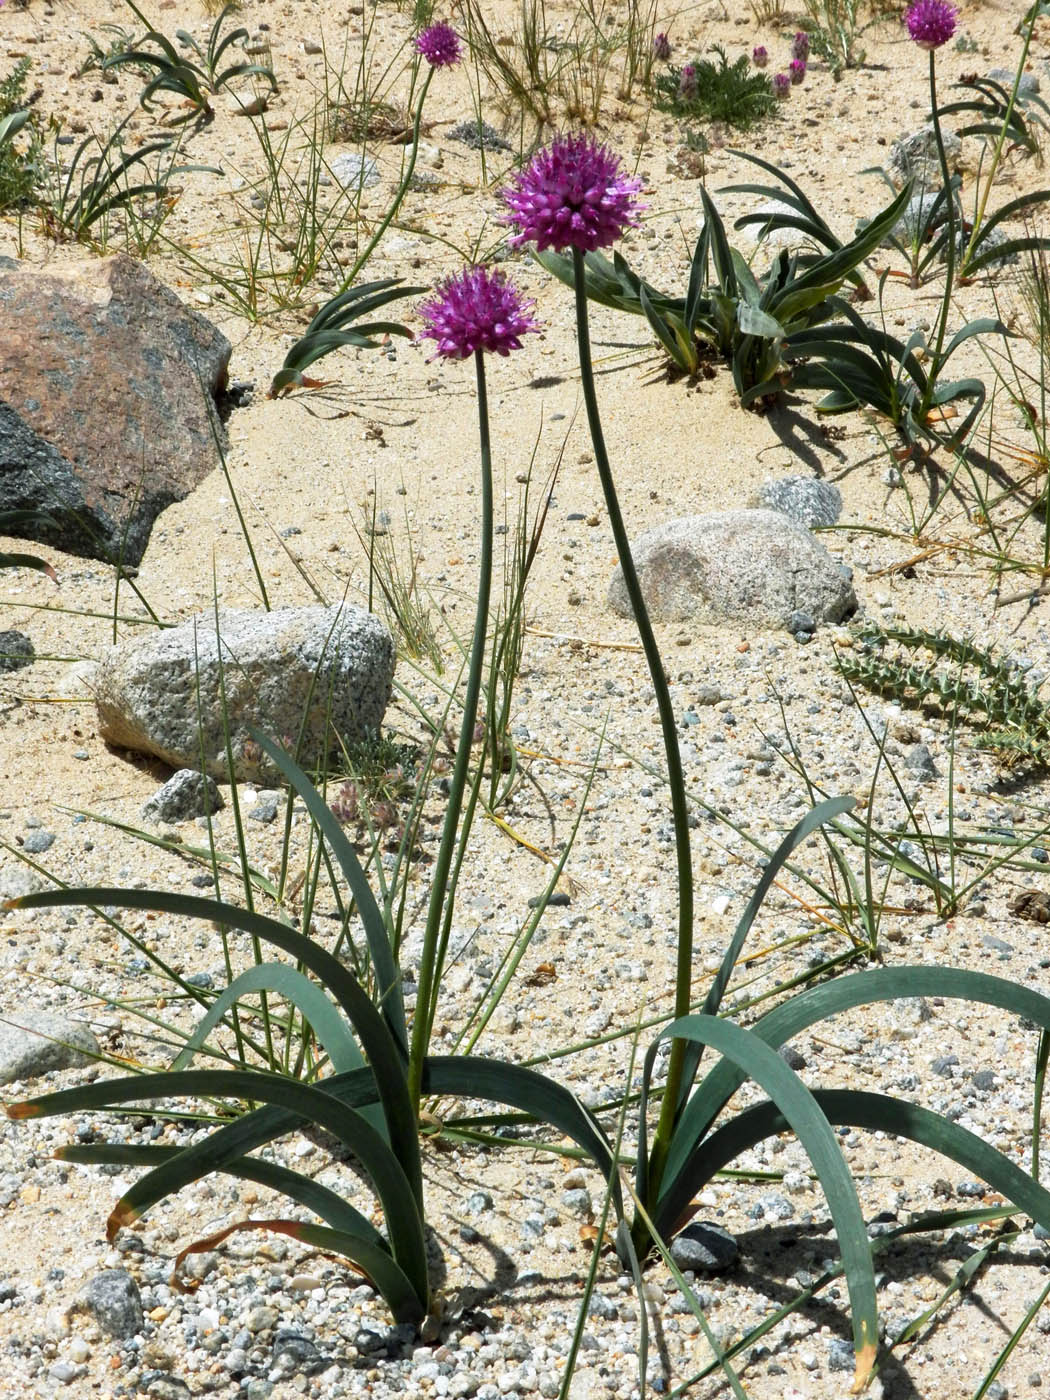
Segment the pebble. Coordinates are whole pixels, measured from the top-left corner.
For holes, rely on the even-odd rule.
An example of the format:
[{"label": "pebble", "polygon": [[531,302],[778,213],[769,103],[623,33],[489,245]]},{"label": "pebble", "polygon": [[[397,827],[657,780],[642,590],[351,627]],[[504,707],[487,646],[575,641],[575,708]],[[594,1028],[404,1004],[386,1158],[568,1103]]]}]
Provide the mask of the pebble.
[{"label": "pebble", "polygon": [[671,1242],[670,1254],[677,1266],[684,1271],[718,1273],[730,1268],[736,1260],[740,1249],[734,1236],[719,1225],[709,1222],[691,1222]]},{"label": "pebble", "polygon": [[46,830],[36,830],[30,832],[23,840],[22,845],[24,850],[30,854],[41,854],[49,850],[56,840],[55,834]]}]

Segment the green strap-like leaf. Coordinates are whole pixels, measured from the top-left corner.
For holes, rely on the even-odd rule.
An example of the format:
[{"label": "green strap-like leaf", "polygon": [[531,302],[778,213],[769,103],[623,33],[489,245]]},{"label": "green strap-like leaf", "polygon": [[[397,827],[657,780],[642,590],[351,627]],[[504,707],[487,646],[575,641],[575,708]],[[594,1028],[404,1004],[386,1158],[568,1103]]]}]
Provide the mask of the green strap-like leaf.
[{"label": "green strap-like leaf", "polygon": [[422,1182],[416,1121],[407,1089],[403,1051],[393,1037],[388,1026],[351,972],[310,938],[274,919],[218,900],[159,891],[100,887],[40,891],[8,902],[8,907],[35,908],[83,905],[98,907],[107,905],[152,910],[218,922],[243,931],[282,949],[316,975],[342,1008],[357,1033],[372,1070],[387,1123],[391,1149],[408,1174],[417,1196],[421,1198]]},{"label": "green strap-like leaf", "polygon": [[249,727],[252,736],[286,778],[305,804],[312,820],[325,838],[345,877],[352,893],[364,931],[376,979],[378,1002],[392,1033],[406,1057],[409,1050],[400,976],[393,954],[388,926],[358,858],[342,827],[327,804],[302,770],[285,751],[259,730]]},{"label": "green strap-like leaf", "polygon": [[[741,1073],[755,1081],[777,1106],[806,1153],[820,1181],[837,1232],[852,1309],[857,1382],[862,1382],[875,1362],[878,1335],[876,1290],[866,1229],[853,1181],[831,1126],[813,1094],[770,1045],[750,1031],[734,1023],[709,1016],[687,1016],[674,1021],[664,1030],[647,1053],[643,1081],[649,1082],[657,1047],[664,1039],[681,1038],[714,1048]],[[690,1154],[704,1143],[682,1138],[682,1128],[676,1128],[672,1142],[677,1155]],[[667,1219],[653,1212],[654,1222],[662,1236]]]},{"label": "green strap-like leaf", "polygon": [[[396,1155],[382,1137],[372,1129],[358,1111],[324,1089],[288,1078],[243,1070],[192,1070],[158,1075],[137,1075],[82,1086],[8,1107],[8,1115],[18,1119],[176,1096],[237,1098],[257,1101],[287,1110],[334,1133],[361,1163],[383,1208],[392,1253],[424,1305],[428,1295],[427,1267],[420,1199]],[[182,1153],[133,1185],[119,1201],[110,1218],[110,1233],[131,1222],[170,1188],[158,1192],[156,1177],[165,1183],[186,1154]],[[195,1172],[184,1180],[193,1180],[222,1166],[222,1154],[208,1151],[211,1135],[194,1159]]]},{"label": "green strap-like leaf", "polygon": [[[758,1021],[752,1030],[769,1045],[777,1048],[818,1022],[856,1007],[906,997],[937,996],[995,1006],[1031,1021],[1050,1031],[1050,998],[1015,982],[967,970],[913,965],[855,973],[800,993]],[[672,1143],[664,1179],[665,1185],[657,1219],[665,1226],[664,1201],[667,1215],[674,1215],[690,1198],[680,1190],[676,1179],[685,1161],[684,1143],[700,1141],[745,1078],[739,1069],[724,1061],[713,1066],[683,1111],[680,1124],[683,1136]]]}]

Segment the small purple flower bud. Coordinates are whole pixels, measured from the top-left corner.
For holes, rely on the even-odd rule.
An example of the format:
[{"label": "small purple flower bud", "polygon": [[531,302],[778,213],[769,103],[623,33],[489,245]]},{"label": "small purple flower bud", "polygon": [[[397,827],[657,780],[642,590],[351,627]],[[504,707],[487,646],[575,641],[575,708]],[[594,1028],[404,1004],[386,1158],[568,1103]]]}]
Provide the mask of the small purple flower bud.
[{"label": "small purple flower bud", "polygon": [[797,60],[804,62],[808,59],[810,51],[810,39],[808,34],[803,31],[798,31],[794,36],[791,47],[792,57]]},{"label": "small purple flower bud", "polygon": [[904,18],[911,38],[923,49],[932,50],[946,43],[955,33],[958,9],[944,0],[915,0],[905,14]]},{"label": "small purple flower bud", "polygon": [[806,72],[806,61],[799,59],[793,59],[789,66],[790,81],[792,85],[798,85],[803,82]]},{"label": "small purple flower bud", "polygon": [[759,45],[753,48],[752,55],[752,61],[754,65],[759,68],[765,68],[769,60],[768,50],[763,46]]},{"label": "small purple flower bud", "polygon": [[698,93],[698,84],[695,64],[686,64],[681,70],[679,82],[679,95],[683,100],[690,101],[694,100]]},{"label": "small purple flower bud", "polygon": [[777,98],[783,100],[789,96],[791,84],[791,79],[788,74],[781,72],[776,74],[772,80],[772,84],[774,93]]},{"label": "small purple flower bud", "polygon": [[414,42],[417,50],[432,68],[451,67],[460,61],[462,54],[461,40],[453,28],[448,23],[437,23],[421,31]]},{"label": "small purple flower bud", "polygon": [[653,58],[659,61],[666,61],[670,58],[672,51],[672,47],[666,33],[662,32],[655,35],[652,48]]}]

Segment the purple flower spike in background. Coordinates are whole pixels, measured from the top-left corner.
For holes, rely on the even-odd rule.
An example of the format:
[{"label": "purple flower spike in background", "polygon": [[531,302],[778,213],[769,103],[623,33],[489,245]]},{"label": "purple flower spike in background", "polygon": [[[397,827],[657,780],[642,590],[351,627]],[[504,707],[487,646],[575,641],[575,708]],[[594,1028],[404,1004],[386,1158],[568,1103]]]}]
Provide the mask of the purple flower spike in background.
[{"label": "purple flower spike in background", "polygon": [[789,66],[789,71],[790,81],[792,85],[798,85],[803,82],[806,72],[807,66],[805,61],[801,59],[793,59]]},{"label": "purple flower spike in background", "polygon": [[791,79],[788,74],[782,72],[776,74],[772,80],[772,84],[775,96],[780,99],[786,99],[790,93]]},{"label": "purple flower spike in background", "polygon": [[904,17],[910,36],[922,49],[933,50],[947,42],[955,33],[958,11],[956,7],[944,0],[916,0],[906,12]]},{"label": "purple flower spike in background", "polygon": [[669,59],[671,55],[672,49],[670,42],[666,33],[661,32],[655,35],[653,42],[652,50],[654,59],[661,61],[665,61]]},{"label": "purple flower spike in background", "polygon": [[761,68],[765,68],[768,63],[769,57],[767,49],[761,45],[753,47],[752,56],[752,61],[755,66]]},{"label": "purple flower spike in background", "polygon": [[478,351],[493,352],[503,356],[521,347],[521,336],[541,328],[528,314],[535,302],[525,299],[502,271],[480,265],[468,269],[437,284],[434,298],[420,306],[420,314],[428,326],[423,335],[436,341],[436,356],[463,360]]},{"label": "purple flower spike in background", "polygon": [[415,40],[416,49],[432,68],[452,67],[460,61],[462,54],[461,40],[452,26],[446,23],[437,23],[421,31]]},{"label": "purple flower spike in background", "polygon": [[679,96],[686,101],[692,101],[697,97],[698,87],[695,64],[685,64],[681,70],[679,80]]},{"label": "purple flower spike in background", "polygon": [[792,43],[791,50],[793,59],[804,62],[808,59],[810,51],[810,39],[808,34],[803,31],[798,31],[794,36]]},{"label": "purple flower spike in background", "polygon": [[557,137],[541,151],[501,194],[509,211],[504,220],[520,230],[510,241],[514,246],[533,241],[537,250],[574,248],[586,252],[613,244],[628,226],[636,226],[637,196],[642,180],[624,175],[619,157],[593,138],[584,134]]}]

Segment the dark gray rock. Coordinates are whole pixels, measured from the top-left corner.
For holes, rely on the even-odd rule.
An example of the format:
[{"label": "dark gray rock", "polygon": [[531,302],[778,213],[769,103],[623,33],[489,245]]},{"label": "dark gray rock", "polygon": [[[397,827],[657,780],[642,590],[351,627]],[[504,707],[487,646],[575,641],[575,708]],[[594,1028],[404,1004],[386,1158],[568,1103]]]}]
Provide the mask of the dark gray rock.
[{"label": "dark gray rock", "polygon": [[[838,622],[856,609],[856,597],[842,567],[807,530],[776,510],[744,509],[680,518],[646,532],[631,544],[644,598],[654,621],[742,622],[755,628],[788,627],[793,613],[802,611],[816,622]],[[613,610],[625,616],[631,612],[621,570],[617,569],[608,588],[608,601]]]},{"label": "dark gray rock", "polygon": [[17,671],[31,665],[35,658],[35,651],[31,638],[16,630],[0,631],[0,673]]},{"label": "dark gray rock", "polygon": [[840,1338],[835,1338],[828,1343],[828,1367],[829,1371],[846,1372],[854,1372],[856,1363],[854,1349],[848,1341]]},{"label": "dark gray rock", "polygon": [[200,816],[213,813],[223,808],[224,801],[213,779],[193,769],[185,768],[178,771],[142,806],[141,813],[144,820],[158,823],[187,821]]},{"label": "dark gray rock", "polygon": [[832,483],[814,478],[793,475],[769,480],[760,486],[748,503],[752,507],[776,510],[803,526],[811,528],[836,524],[842,513],[842,497],[839,488]]},{"label": "dark gray rock", "polygon": [[132,258],[120,254],[37,270],[10,258],[0,259],[0,512],[29,511],[36,520],[19,525],[19,534],[82,556],[138,565],[144,553],[154,520],[168,505],[187,496],[217,463],[216,437],[221,435],[213,397],[224,389],[231,347],[226,338]]},{"label": "dark gray rock", "polygon": [[41,854],[49,850],[56,840],[55,834],[45,830],[34,830],[24,837],[22,844],[23,849],[30,854]]},{"label": "dark gray rock", "polygon": [[141,1382],[142,1393],[151,1400],[191,1400],[192,1392],[187,1382],[169,1372],[163,1371],[150,1371],[143,1374]]},{"label": "dark gray rock", "polygon": [[721,1272],[731,1267],[737,1258],[739,1247],[734,1237],[720,1226],[709,1222],[692,1222],[677,1235],[670,1247],[671,1256],[679,1269],[714,1273]]},{"label": "dark gray rock", "polygon": [[120,1269],[109,1269],[98,1274],[86,1284],[78,1299],[79,1306],[94,1317],[102,1331],[116,1339],[126,1339],[136,1335],[142,1328],[144,1321],[143,1307],[138,1284],[128,1271]]},{"label": "dark gray rock", "polygon": [[31,1079],[50,1071],[83,1065],[100,1052],[98,1042],[88,1027],[82,1023],[38,1008],[26,1006],[0,1013],[0,1083]]},{"label": "dark gray rock", "polygon": [[[338,740],[351,741],[377,732],[393,687],[394,649],[389,631],[377,618],[357,607],[327,608],[318,606],[261,612],[231,611],[221,615],[223,697],[214,617],[203,615],[172,628],[131,639],[109,650],[92,679],[101,736],[110,744],[156,755],[175,768],[198,766],[203,749],[207,770],[220,781],[269,779],[277,775],[248,732],[249,724],[285,746],[294,746],[302,730],[301,763],[310,768],[338,750]],[[234,774],[227,772],[227,729],[234,758]]]},{"label": "dark gray rock", "polygon": [[276,799],[272,798],[259,800],[247,813],[248,819],[262,824],[271,824],[276,820],[278,812],[278,804]]},{"label": "dark gray rock", "polygon": [[921,743],[917,743],[907,750],[904,760],[905,766],[921,781],[929,781],[937,776],[937,771],[931,754],[927,745]]}]

